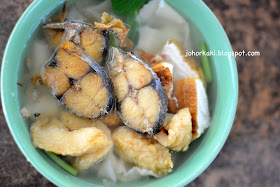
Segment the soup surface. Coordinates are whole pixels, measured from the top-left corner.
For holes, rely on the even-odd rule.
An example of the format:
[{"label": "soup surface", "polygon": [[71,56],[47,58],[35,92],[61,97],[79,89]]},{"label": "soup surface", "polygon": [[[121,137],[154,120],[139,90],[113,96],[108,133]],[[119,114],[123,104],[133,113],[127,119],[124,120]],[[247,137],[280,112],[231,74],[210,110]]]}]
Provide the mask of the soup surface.
[{"label": "soup surface", "polygon": [[[122,54],[127,61],[134,59],[132,71],[133,77],[135,68],[143,65],[144,70],[148,69],[147,74],[151,73],[151,80],[147,81],[148,86],[155,79],[163,86],[159,89],[155,86],[137,87],[136,82],[134,89],[128,91],[128,95],[133,95],[135,90],[139,90],[139,94],[157,97],[161,104],[163,99],[159,90],[163,88],[168,103],[167,107],[168,111],[161,123],[159,117],[154,120],[147,117],[148,125],[153,124],[153,127],[134,125],[136,117],[129,119],[132,109],[127,107],[135,106],[126,99],[119,99],[117,91],[117,86],[114,82],[115,78],[112,74],[113,70],[113,60],[107,60],[107,63],[100,63],[113,85],[117,99],[121,107],[121,114],[117,112],[115,102],[107,111],[89,115],[85,112],[72,107],[71,103],[67,103],[66,99],[61,102],[58,92],[54,93],[51,86],[47,87],[46,79],[39,78],[46,72],[46,66],[57,54],[57,45],[52,46],[42,26],[43,24],[55,22],[61,15],[62,6],[53,11],[38,27],[31,38],[30,46],[27,47],[26,58],[24,65],[25,71],[19,83],[23,85],[24,93],[22,101],[22,113],[30,113],[30,117],[26,120],[28,125],[35,124],[41,116],[49,116],[60,119],[63,123],[63,115],[67,119],[77,120],[69,116],[69,108],[74,114],[84,117],[93,119],[98,117],[108,128],[113,133],[112,137],[114,144],[106,156],[86,170],[81,169],[77,177],[90,182],[99,180],[101,184],[109,185],[148,178],[158,178],[164,176],[172,170],[176,170],[182,163],[176,161],[185,155],[191,141],[199,137],[209,125],[210,121],[206,91],[206,85],[198,58],[187,59],[183,56],[185,50],[199,51],[199,43],[203,42],[203,38],[194,25],[183,18],[163,0],[152,0],[139,9],[134,21],[138,26],[131,25],[131,32],[137,33],[131,38],[134,44],[130,50],[137,56],[129,53]],[[171,153],[169,162],[168,169],[159,171],[143,164],[138,165],[126,155],[128,159],[122,159],[122,149],[129,149],[122,143],[129,138],[120,139],[125,136],[133,137],[132,140],[145,138],[148,134],[147,144],[158,144],[168,151],[162,150],[165,159]],[[91,24],[101,21],[102,14],[106,12],[110,15],[121,19],[125,23],[130,18],[117,16],[112,9],[111,0],[102,1],[96,0],[69,4],[67,9],[66,20],[72,20]],[[184,134],[191,133],[189,137],[175,133],[174,138],[184,136],[181,141],[185,144],[170,144],[171,135],[175,127]],[[78,161],[80,157],[71,152],[70,156],[61,156],[66,162],[73,163],[73,155]],[[142,101],[139,95],[138,101],[147,106],[146,111],[153,105],[150,98]],[[183,119],[184,123],[178,125],[177,119]],[[76,131],[75,127],[67,127],[70,131]],[[43,149],[44,145],[33,143],[38,147]],[[94,79],[92,74],[88,73],[87,77]],[[145,148],[138,146],[140,153]],[[153,128],[160,122],[159,128]],[[31,128],[31,134],[37,131]],[[146,116],[158,109],[148,112]],[[124,126],[123,122],[128,126],[131,130]],[[192,127],[188,129],[188,121]],[[148,155],[144,162],[152,155]],[[114,49],[117,55],[118,49]],[[160,115],[160,109],[156,115]],[[143,118],[139,118],[142,124]],[[136,162],[141,162],[141,158]],[[159,163],[154,166],[159,167]],[[129,83],[134,85],[133,81]],[[73,98],[77,98],[76,94]]]}]

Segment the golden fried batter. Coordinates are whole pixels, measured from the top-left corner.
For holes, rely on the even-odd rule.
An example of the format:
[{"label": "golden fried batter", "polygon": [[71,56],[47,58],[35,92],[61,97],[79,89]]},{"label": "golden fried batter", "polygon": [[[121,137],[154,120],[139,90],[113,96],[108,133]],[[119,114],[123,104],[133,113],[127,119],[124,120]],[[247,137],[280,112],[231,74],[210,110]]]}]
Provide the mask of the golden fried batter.
[{"label": "golden fried batter", "polygon": [[120,19],[118,19],[111,17],[108,13],[104,12],[102,15],[101,19],[102,21],[101,23],[95,22],[94,23],[95,27],[96,26],[98,31],[102,31],[106,30],[111,31],[116,35],[120,43],[120,45],[123,49],[128,50],[132,48],[133,44],[133,42],[127,38],[127,35],[130,29],[130,26],[125,25]]},{"label": "golden fried batter", "polygon": [[158,134],[154,135],[154,139],[155,139],[162,145],[169,148],[170,150],[175,151],[185,151],[187,150],[192,139],[192,127],[191,116],[190,112],[188,108],[186,108],[179,110],[176,114],[171,117],[172,116],[167,116],[164,124],[161,131]]},{"label": "golden fried batter", "polygon": [[60,121],[70,130],[74,130],[82,128],[91,127],[92,127],[93,120],[84,119],[79,117],[75,116],[69,112],[65,111],[63,111],[60,116]]},{"label": "golden fried batter", "polygon": [[36,122],[31,125],[31,134],[34,146],[57,154],[64,155],[75,156],[79,156],[85,153],[88,153],[96,151],[101,148],[111,145],[110,139],[105,135],[103,131],[95,127],[89,127],[71,131],[69,131],[62,122],[54,118],[41,116]]},{"label": "golden fried batter", "polygon": [[154,140],[150,139],[143,135],[137,133],[130,129],[126,127],[120,127],[114,131],[112,136],[115,144],[115,150],[120,157],[124,160],[128,162],[132,163],[141,168],[144,168],[152,171],[158,174],[165,174],[171,172],[173,167],[173,163],[171,159],[171,155],[168,149],[164,147]]},{"label": "golden fried batter", "polygon": [[113,146],[113,143],[111,137],[111,132],[101,120],[94,120],[84,119],[80,117],[74,115],[69,112],[64,111],[61,115],[60,119],[63,123],[69,130],[73,130],[81,128],[91,127],[95,127],[103,131],[105,135],[106,135],[110,142],[111,143],[106,146],[102,147],[93,152],[87,153],[75,158],[73,164],[74,167],[80,171],[88,168],[95,163],[101,160],[102,159],[109,153]]},{"label": "golden fried batter", "polygon": [[88,169],[91,166],[96,163],[100,161],[111,151],[113,144],[110,145],[112,146],[106,146],[95,151],[90,153],[86,153],[80,156],[75,158],[72,164],[74,168],[80,171]]}]

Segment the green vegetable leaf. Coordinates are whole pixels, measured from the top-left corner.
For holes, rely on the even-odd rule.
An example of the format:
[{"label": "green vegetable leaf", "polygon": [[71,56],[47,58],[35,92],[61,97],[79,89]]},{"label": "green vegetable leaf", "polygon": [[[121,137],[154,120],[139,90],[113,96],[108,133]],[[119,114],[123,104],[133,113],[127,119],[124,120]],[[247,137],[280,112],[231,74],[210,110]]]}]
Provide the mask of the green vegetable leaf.
[{"label": "green vegetable leaf", "polygon": [[138,9],[142,7],[142,6],[148,2],[148,0],[112,0],[112,8],[114,13],[119,16],[127,16],[132,14],[138,11]]},{"label": "green vegetable leaf", "polygon": [[65,162],[55,154],[51,152],[45,151],[44,151],[49,157],[61,167],[65,170],[71,174],[75,176],[78,174],[78,171],[71,166]]},{"label": "green vegetable leaf", "polygon": [[134,45],[137,45],[139,35],[139,31],[138,30],[140,26],[140,25],[136,20],[137,13],[136,13],[129,15],[126,20],[126,23],[130,26],[130,30],[128,34],[128,38],[134,42]]},{"label": "green vegetable leaf", "polygon": [[[212,76],[210,64],[208,56],[202,54],[201,57],[203,70],[205,78],[205,81],[208,83],[212,81]],[[207,52],[207,48],[205,43],[201,43],[200,46],[200,48],[201,52],[205,52],[205,53]]]},{"label": "green vegetable leaf", "polygon": [[140,24],[136,21],[136,17],[139,9],[149,1],[150,0],[112,0],[112,8],[114,13],[119,16],[127,18],[125,20],[128,25],[130,26],[130,30],[128,34],[128,38],[134,42],[134,45],[137,45],[139,34],[138,30],[140,26]]}]

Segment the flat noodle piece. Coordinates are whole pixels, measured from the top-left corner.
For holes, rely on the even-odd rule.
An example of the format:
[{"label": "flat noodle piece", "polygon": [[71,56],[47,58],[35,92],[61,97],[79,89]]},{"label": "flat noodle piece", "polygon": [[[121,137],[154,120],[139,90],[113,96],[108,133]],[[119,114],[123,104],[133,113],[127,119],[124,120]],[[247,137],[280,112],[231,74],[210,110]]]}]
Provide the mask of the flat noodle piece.
[{"label": "flat noodle piece", "polygon": [[93,152],[99,149],[107,146],[111,144],[109,139],[103,132],[103,131],[95,127],[89,127],[71,131],[65,127],[65,125],[58,120],[54,118],[48,117],[41,117],[35,122],[31,126],[31,135],[34,146],[44,150],[52,152],[56,154],[74,156],[79,156],[85,153]]},{"label": "flat noodle piece", "polygon": [[206,86],[202,69],[199,64],[194,58],[189,56],[187,58],[185,55],[185,50],[180,46],[178,42],[172,39],[169,39],[163,47],[162,52],[161,50],[161,55],[165,57],[165,61],[170,63],[174,65],[174,72],[176,72],[173,77],[174,81],[177,81],[188,78],[198,78],[202,80],[204,84],[204,86]]},{"label": "flat noodle piece", "polygon": [[192,140],[192,128],[191,115],[188,108],[185,108],[180,110],[179,109],[178,113],[172,116],[166,117],[167,121],[163,126],[161,132],[157,133],[159,134],[154,135],[154,139],[155,139],[162,145],[169,148],[170,150],[175,151],[186,151],[188,148]]},{"label": "flat noodle piece", "polygon": [[168,149],[164,147],[154,140],[146,137],[145,135],[139,134],[130,129],[126,127],[120,127],[114,131],[112,136],[115,144],[115,150],[118,155],[124,160],[130,163],[132,163],[141,168],[147,169],[152,171],[158,174],[166,174],[172,171],[173,163],[171,159],[171,155]]}]

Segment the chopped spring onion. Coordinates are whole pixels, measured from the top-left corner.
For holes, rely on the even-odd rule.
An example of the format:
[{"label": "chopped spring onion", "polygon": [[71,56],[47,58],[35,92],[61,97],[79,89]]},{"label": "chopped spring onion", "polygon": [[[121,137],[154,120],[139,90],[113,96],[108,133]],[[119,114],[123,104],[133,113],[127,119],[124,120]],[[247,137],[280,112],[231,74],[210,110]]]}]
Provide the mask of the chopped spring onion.
[{"label": "chopped spring onion", "polygon": [[71,166],[65,162],[55,154],[51,152],[45,151],[44,151],[52,160],[65,170],[71,174],[75,176],[78,174],[78,171]]},{"label": "chopped spring onion", "polygon": [[[212,75],[211,71],[210,64],[208,56],[202,54],[201,57],[203,69],[204,74],[205,78],[205,81],[208,83],[212,81]],[[207,52],[207,48],[205,43],[200,43],[200,51],[203,52],[204,50],[205,54]]]},{"label": "chopped spring onion", "polygon": [[109,46],[110,46],[114,47],[119,48],[119,44],[120,46],[118,39],[116,39],[115,34],[111,32],[109,32]]}]

